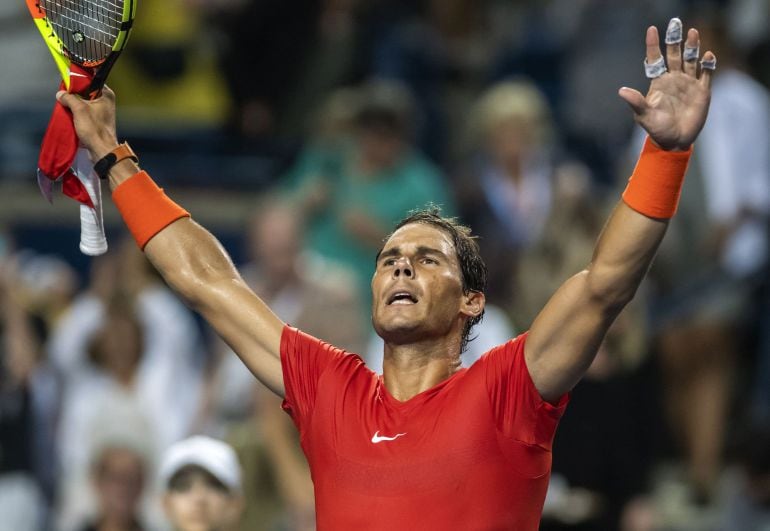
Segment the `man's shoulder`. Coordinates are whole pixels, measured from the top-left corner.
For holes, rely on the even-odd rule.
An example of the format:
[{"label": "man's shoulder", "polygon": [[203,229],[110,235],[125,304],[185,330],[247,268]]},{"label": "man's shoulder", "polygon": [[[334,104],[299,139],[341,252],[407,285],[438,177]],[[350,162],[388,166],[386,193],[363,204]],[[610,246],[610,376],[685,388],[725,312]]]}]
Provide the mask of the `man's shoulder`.
[{"label": "man's shoulder", "polygon": [[486,350],[472,366],[472,367],[483,361],[489,361],[490,359],[501,358],[507,358],[512,359],[523,355],[528,331],[522,333],[502,343],[496,345]]}]

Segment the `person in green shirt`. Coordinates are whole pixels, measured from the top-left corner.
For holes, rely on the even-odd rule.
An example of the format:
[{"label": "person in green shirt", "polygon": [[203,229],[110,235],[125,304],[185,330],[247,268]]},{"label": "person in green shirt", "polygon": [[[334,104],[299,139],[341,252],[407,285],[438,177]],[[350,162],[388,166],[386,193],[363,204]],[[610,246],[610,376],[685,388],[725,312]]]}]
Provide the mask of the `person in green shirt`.
[{"label": "person in green shirt", "polygon": [[347,134],[337,131],[336,141],[314,142],[306,148],[290,173],[291,193],[298,198],[303,211],[309,213],[306,243],[309,248],[323,256],[347,266],[356,275],[361,293],[370,293],[372,258],[381,245],[390,227],[412,210],[423,207],[430,203],[440,206],[444,215],[452,215],[455,210],[445,179],[438,168],[413,146],[414,108],[408,92],[401,86],[392,82],[378,81],[367,85],[352,95],[348,89],[344,93],[348,106],[338,105],[347,111],[349,119]]}]

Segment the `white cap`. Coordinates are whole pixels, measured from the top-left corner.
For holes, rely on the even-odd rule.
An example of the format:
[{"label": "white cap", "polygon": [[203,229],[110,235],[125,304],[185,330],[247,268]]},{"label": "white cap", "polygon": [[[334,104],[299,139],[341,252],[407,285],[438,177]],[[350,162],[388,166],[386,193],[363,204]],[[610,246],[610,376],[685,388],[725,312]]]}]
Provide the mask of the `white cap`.
[{"label": "white cap", "polygon": [[159,477],[164,489],[168,487],[169,482],[174,475],[185,466],[192,465],[198,466],[210,473],[226,486],[230,491],[241,491],[241,469],[235,452],[231,446],[219,440],[204,436],[194,436],[169,446],[163,457],[159,470]]}]

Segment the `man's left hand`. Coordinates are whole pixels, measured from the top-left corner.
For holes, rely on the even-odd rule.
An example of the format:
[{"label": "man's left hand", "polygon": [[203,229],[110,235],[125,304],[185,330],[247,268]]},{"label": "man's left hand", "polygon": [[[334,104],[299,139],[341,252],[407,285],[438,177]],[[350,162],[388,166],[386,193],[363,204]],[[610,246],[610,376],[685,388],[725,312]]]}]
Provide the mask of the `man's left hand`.
[{"label": "man's left hand", "polygon": [[[619,94],[633,109],[636,121],[646,130],[653,141],[665,150],[683,151],[689,149],[705,123],[711,95],[710,84],[717,57],[710,51],[705,52],[699,68],[698,53],[700,44],[698,30],[690,29],[687,33],[685,47],[687,52],[683,58],[681,42],[666,43],[666,57],[667,71],[652,80],[648,93],[644,97],[639,91],[625,87],[619,89]],[[648,65],[653,65],[662,58],[657,28],[651,25],[646,32],[646,61]],[[668,30],[669,35],[676,35],[677,27],[681,35],[681,22],[677,19],[671,19]]]}]

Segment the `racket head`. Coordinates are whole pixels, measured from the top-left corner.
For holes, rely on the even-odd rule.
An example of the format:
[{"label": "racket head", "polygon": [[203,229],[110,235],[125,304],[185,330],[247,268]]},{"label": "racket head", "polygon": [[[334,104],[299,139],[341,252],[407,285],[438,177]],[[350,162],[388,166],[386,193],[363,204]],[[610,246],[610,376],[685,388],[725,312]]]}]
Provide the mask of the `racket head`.
[{"label": "racket head", "polygon": [[101,89],[112,66],[127,42],[136,12],[136,0],[26,0],[27,6],[38,28],[54,58],[64,81],[66,88],[70,90],[70,67],[72,63],[94,70],[95,76],[88,95],[92,96]]}]

